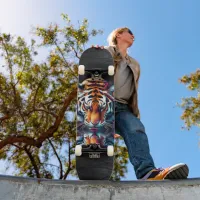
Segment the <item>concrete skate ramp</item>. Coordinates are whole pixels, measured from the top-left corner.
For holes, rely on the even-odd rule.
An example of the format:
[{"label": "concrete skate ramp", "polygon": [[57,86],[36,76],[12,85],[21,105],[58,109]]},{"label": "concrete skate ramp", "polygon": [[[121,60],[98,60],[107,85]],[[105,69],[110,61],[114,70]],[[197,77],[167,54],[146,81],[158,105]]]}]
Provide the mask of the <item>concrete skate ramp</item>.
[{"label": "concrete skate ramp", "polygon": [[9,176],[0,176],[0,200],[67,200],[133,200],[133,199],[138,200],[200,200],[200,179],[192,179],[176,181],[123,181],[119,182],[99,181],[71,181],[49,180],[39,179],[25,178]]}]

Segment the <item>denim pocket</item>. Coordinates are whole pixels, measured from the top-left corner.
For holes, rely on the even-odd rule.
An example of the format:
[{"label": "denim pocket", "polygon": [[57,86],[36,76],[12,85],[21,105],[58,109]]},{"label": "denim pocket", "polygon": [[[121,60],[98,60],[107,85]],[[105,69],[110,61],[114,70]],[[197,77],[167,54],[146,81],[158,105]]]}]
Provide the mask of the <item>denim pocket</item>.
[{"label": "denim pocket", "polygon": [[126,111],[130,111],[128,104],[118,103],[120,102],[115,102],[115,113]]}]

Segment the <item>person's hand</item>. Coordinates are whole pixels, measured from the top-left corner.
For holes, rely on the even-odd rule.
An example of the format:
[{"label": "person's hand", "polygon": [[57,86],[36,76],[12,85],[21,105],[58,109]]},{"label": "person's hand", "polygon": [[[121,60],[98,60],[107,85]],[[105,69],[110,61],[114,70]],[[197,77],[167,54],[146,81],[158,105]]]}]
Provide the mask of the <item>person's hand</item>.
[{"label": "person's hand", "polygon": [[104,49],[104,46],[94,45],[91,46],[94,48],[99,48]]},{"label": "person's hand", "polygon": [[121,137],[119,134],[115,133],[114,136],[115,140],[116,139]]}]

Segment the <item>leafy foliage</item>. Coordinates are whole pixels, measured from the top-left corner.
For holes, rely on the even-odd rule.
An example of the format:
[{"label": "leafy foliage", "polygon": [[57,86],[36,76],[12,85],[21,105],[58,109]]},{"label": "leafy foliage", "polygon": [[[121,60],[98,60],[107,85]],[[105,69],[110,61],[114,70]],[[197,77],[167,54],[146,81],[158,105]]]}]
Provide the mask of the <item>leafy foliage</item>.
[{"label": "leafy foliage", "polygon": [[114,169],[111,178],[111,180],[117,181],[120,180],[121,177],[125,177],[125,173],[127,172],[128,156],[128,152],[126,147],[121,140],[121,138],[117,138],[116,140],[115,138],[115,143],[114,150],[115,154],[114,165]]},{"label": "leafy foliage", "polygon": [[182,98],[182,100],[181,104],[177,104],[183,109],[183,112],[181,116],[181,119],[184,120],[186,129],[190,129],[192,125],[200,127],[200,70],[198,69],[197,71],[188,75],[183,76],[180,80],[180,82],[186,85],[188,89],[193,91],[196,92],[196,96],[189,97],[185,98]]}]

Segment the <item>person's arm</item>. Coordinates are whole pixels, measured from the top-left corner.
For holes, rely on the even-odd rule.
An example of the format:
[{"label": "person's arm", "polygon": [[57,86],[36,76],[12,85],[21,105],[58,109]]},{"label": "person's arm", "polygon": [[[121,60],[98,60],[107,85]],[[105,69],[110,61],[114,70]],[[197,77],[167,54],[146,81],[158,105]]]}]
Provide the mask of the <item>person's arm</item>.
[{"label": "person's arm", "polygon": [[138,91],[139,80],[140,76],[140,66],[138,62],[137,65],[137,69],[138,75],[136,81],[136,87]]},{"label": "person's arm", "polygon": [[140,75],[140,64],[133,58],[129,56],[130,59],[132,64],[134,65],[135,71],[136,72],[135,77],[136,87],[138,91],[138,86]]},{"label": "person's arm", "polygon": [[112,46],[104,46],[104,50],[105,49],[107,50],[111,53],[112,57],[114,57],[115,50],[114,49]]}]

